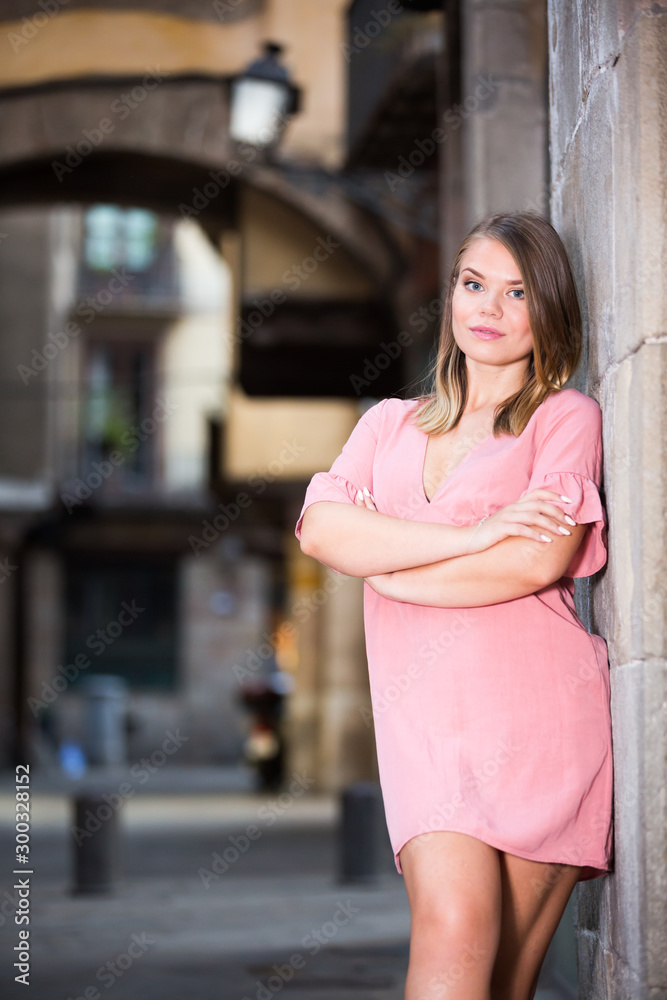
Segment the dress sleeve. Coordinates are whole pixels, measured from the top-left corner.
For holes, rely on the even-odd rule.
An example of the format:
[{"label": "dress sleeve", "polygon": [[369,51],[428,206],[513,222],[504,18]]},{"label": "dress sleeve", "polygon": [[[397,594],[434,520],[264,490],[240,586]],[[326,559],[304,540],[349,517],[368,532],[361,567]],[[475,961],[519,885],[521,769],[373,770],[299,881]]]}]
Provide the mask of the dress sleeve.
[{"label": "dress sleeve", "polygon": [[581,394],[576,404],[561,405],[561,401],[554,407],[549,419],[537,430],[535,456],[529,484],[520,497],[537,488],[546,488],[569,497],[572,504],[557,499],[552,501],[578,523],[591,523],[563,576],[575,578],[588,577],[599,571],[607,561],[607,517],[599,493],[602,465],[602,415],[598,402]]},{"label": "dress sleeve", "polygon": [[373,492],[372,473],[379,424],[386,399],[370,407],[360,418],[328,472],[318,472],[312,478],[306,490],[304,502],[295,529],[296,537],[300,540],[303,516],[306,510],[313,503],[326,500],[346,503],[354,505],[356,492],[365,486]]}]

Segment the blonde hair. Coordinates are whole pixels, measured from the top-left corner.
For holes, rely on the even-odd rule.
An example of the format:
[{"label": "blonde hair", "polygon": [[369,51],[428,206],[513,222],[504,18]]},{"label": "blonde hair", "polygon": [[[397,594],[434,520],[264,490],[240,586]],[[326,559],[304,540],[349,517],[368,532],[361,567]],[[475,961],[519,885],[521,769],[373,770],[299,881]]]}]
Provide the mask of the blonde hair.
[{"label": "blonde hair", "polygon": [[474,226],[463,241],[455,257],[446,294],[436,359],[427,374],[431,390],[417,397],[421,404],[412,415],[412,421],[426,433],[439,433],[454,428],[461,418],[467,399],[467,380],[466,357],[454,339],[452,321],[452,298],[460,273],[462,256],[477,239],[487,238],[497,240],[510,252],[518,267],[522,278],[534,348],[531,354],[526,380],[519,390],[496,407],[494,414],[493,435],[497,436],[501,433],[520,434],[537,408],[547,396],[562,389],[579,364],[582,352],[582,321],[576,287],[567,253],[559,235],[545,218],[534,212],[513,212],[491,215]]}]

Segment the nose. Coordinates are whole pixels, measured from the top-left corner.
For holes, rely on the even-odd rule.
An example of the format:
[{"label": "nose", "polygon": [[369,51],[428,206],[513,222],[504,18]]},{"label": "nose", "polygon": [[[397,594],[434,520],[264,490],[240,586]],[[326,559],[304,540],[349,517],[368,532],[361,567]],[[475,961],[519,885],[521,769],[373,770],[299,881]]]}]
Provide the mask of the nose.
[{"label": "nose", "polygon": [[490,314],[495,316],[499,315],[502,310],[499,304],[500,301],[498,293],[492,291],[488,291],[480,305],[480,315],[484,317]]}]

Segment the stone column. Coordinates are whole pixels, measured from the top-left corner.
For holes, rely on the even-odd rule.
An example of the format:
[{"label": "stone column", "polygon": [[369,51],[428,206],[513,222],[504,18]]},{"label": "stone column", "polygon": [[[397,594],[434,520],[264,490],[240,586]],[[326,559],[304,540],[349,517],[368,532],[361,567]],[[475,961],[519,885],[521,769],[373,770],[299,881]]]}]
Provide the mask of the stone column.
[{"label": "stone column", "polygon": [[320,777],[322,786],[328,790],[339,790],[352,781],[375,777],[375,758],[370,711],[370,695],[364,636],[363,611],[363,579],[338,575],[325,569],[324,587],[328,590],[328,598],[324,606],[321,637],[322,662],[321,666],[322,686],[319,705],[320,717]]},{"label": "stone column", "polygon": [[[320,661],[319,622],[318,608],[313,599],[319,590],[321,581],[320,564],[302,553],[297,539],[287,528],[286,533],[286,570],[288,589],[288,620],[295,630],[294,689],[287,701],[287,712],[285,722],[287,742],[287,768],[290,773],[318,778],[318,702],[320,685],[319,670]],[[287,518],[288,526],[296,522],[298,512],[295,500],[293,514]]]},{"label": "stone column", "polygon": [[290,618],[296,628],[297,663],[295,673],[295,689],[289,700],[287,726],[290,771],[315,777],[317,791],[338,791],[351,781],[377,777],[377,770],[363,623],[363,580],[337,574],[301,553],[297,540],[287,539]]},{"label": "stone column", "polygon": [[[441,226],[440,255],[441,281],[444,294],[455,253],[466,231],[464,191],[462,128],[453,126],[459,119],[454,119],[446,132],[446,139],[439,147],[439,166],[440,178],[439,193]],[[453,0],[445,5],[444,18],[444,52],[438,75],[438,88],[439,124],[446,122],[448,113],[454,114],[454,109],[462,103],[461,0]]]},{"label": "stone column", "polygon": [[456,123],[461,121],[463,219],[464,231],[491,212],[532,209],[548,216],[547,75],[547,47],[546,10],[543,3],[529,0],[475,0],[461,4],[461,34],[462,82],[459,100],[453,102],[450,128],[454,130],[453,143],[458,143]]},{"label": "stone column", "polygon": [[615,867],[612,876],[583,884],[575,891],[580,995],[588,999],[658,1000],[667,997],[667,693],[666,673],[667,639],[665,630],[667,562],[665,508],[667,400],[667,354],[665,274],[665,163],[667,155],[667,15],[663,7],[639,0],[607,4],[549,0],[552,220],[568,247],[582,299],[588,342],[588,362],[579,387],[600,402],[604,420],[604,498],[609,518],[609,560],[599,579],[584,585],[588,627],[606,638],[610,658],[615,769]]}]

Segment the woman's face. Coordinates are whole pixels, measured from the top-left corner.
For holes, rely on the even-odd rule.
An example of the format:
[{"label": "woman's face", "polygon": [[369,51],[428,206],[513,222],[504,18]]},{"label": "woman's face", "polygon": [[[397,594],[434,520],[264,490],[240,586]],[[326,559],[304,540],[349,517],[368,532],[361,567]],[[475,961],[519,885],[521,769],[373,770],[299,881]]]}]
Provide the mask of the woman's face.
[{"label": "woman's face", "polygon": [[[524,289],[519,270],[512,256],[506,248],[496,240],[484,237],[476,239],[462,256],[459,276],[454,290],[452,304],[452,321],[454,337],[459,347],[468,359],[484,365],[507,365],[530,357],[533,347],[533,341]],[[484,338],[483,329],[479,337],[473,330],[478,327],[491,328],[502,335]]]}]

